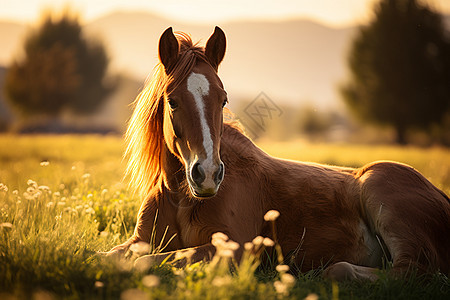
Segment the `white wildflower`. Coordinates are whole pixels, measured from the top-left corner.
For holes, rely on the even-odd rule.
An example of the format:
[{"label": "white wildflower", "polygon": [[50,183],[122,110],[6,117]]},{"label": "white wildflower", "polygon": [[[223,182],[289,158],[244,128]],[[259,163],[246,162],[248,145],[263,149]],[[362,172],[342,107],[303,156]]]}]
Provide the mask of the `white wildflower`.
[{"label": "white wildflower", "polygon": [[262,245],[262,244],[264,240],[265,239],[261,236],[258,236],[254,238],[252,242],[254,246],[258,246],[257,247],[261,245]]},{"label": "white wildflower", "polygon": [[172,270],[174,274],[174,275],[182,277],[186,276],[185,275],[185,273],[183,269],[180,269],[176,268]]},{"label": "white wildflower", "polygon": [[40,166],[45,167],[49,165],[49,161],[42,161],[41,163],[40,161]]},{"label": "white wildflower", "polygon": [[213,279],[212,284],[214,286],[219,287],[227,285],[230,285],[232,282],[232,280],[230,276],[218,276]]},{"label": "white wildflower", "polygon": [[234,252],[232,250],[228,249],[222,249],[218,250],[217,254],[219,257],[228,258],[233,258],[234,256]]},{"label": "white wildflower", "polygon": [[244,245],[244,249],[247,251],[251,251],[253,248],[253,243],[249,242],[246,242]]},{"label": "white wildflower", "polygon": [[96,281],[94,285],[96,289],[97,288],[103,288],[104,287],[104,283],[100,281]]},{"label": "white wildflower", "polygon": [[49,187],[47,186],[42,185],[37,188],[43,192],[50,193],[51,193],[51,191]]},{"label": "white wildflower", "polygon": [[274,221],[279,217],[280,213],[276,210],[269,210],[264,216],[264,220],[267,221]]},{"label": "white wildflower", "polygon": [[281,275],[281,281],[289,287],[293,286],[295,282],[295,277],[290,274],[286,273]]},{"label": "white wildflower", "polygon": [[281,274],[281,280],[279,281],[275,281],[274,284],[275,289],[277,292],[278,293],[284,296],[288,295],[289,291],[293,286],[295,283],[295,279],[291,274],[283,273],[285,274]]},{"label": "white wildflower", "polygon": [[231,240],[226,243],[227,250],[228,249],[234,251],[238,250],[240,246],[238,243]]},{"label": "white wildflower", "polygon": [[317,294],[313,293],[309,294],[306,298],[305,296],[304,300],[318,300],[319,298]]},{"label": "white wildflower", "polygon": [[86,214],[91,214],[91,215],[95,214],[95,210],[91,207],[88,207],[85,211]]},{"label": "white wildflower", "polygon": [[217,232],[212,235],[211,243],[218,249],[222,249],[226,247],[227,240],[229,239],[228,236],[221,232]]},{"label": "white wildflower", "polygon": [[275,289],[277,293],[283,295],[287,295],[288,293],[288,289],[287,285],[283,283],[280,281],[275,281],[274,284]]},{"label": "white wildflower", "polygon": [[276,267],[276,271],[280,273],[284,273],[289,271],[289,269],[290,269],[288,265],[279,265]]},{"label": "white wildflower", "polygon": [[212,235],[212,240],[221,240],[226,241],[230,238],[227,235],[221,232],[217,232]]},{"label": "white wildflower", "polygon": [[130,246],[130,249],[131,251],[139,256],[141,255],[148,254],[151,250],[151,245],[148,243],[142,241],[138,241],[140,242],[135,243]]},{"label": "white wildflower", "polygon": [[272,241],[269,237],[268,239],[267,237],[263,239],[263,245],[267,247],[273,247],[275,245],[274,241]]},{"label": "white wildflower", "polygon": [[27,181],[27,185],[30,186],[37,187],[38,186],[36,182],[30,179]]},{"label": "white wildflower", "polygon": [[189,262],[194,254],[196,253],[196,250],[192,249],[186,249],[188,250],[181,251],[177,251],[175,255],[175,260],[180,260],[186,258],[187,261]]},{"label": "white wildflower", "polygon": [[133,289],[129,289],[122,292],[120,296],[120,299],[125,300],[146,300],[148,299],[148,295],[145,292],[135,288]]},{"label": "white wildflower", "polygon": [[13,225],[14,224],[7,222],[3,222],[5,223],[1,223],[0,226],[1,228],[5,228],[12,229]]},{"label": "white wildflower", "polygon": [[156,287],[160,284],[160,280],[158,276],[154,275],[147,275],[143,277],[142,280],[143,285],[149,288]]},{"label": "white wildflower", "polygon": [[0,191],[8,192],[8,188],[5,184],[1,183],[0,184]]},{"label": "white wildflower", "polygon": [[65,209],[64,207],[64,212],[69,213],[73,211],[74,210],[70,207],[66,207]]},{"label": "white wildflower", "polygon": [[212,245],[219,249],[219,248],[223,248],[227,247],[224,245],[226,245],[226,241],[225,241],[221,239],[212,239],[212,242],[211,240]]},{"label": "white wildflower", "polygon": [[42,192],[38,190],[34,193],[34,195],[33,196],[35,200],[41,197],[42,196]]}]

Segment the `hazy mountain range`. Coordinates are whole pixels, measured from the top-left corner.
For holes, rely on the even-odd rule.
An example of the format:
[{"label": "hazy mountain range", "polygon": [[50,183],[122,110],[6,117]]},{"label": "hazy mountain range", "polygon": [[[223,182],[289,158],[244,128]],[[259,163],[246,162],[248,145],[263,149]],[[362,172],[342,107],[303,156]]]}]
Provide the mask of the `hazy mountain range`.
[{"label": "hazy mountain range", "polygon": [[[340,102],[337,86],[346,79],[346,55],[358,27],[340,28],[333,28],[313,21],[301,19],[281,21],[239,21],[217,24],[226,32],[228,44],[226,56],[219,70],[219,74],[229,94],[231,102],[242,99],[251,100],[262,91],[275,102],[297,105],[308,104],[319,108],[338,107]],[[200,40],[203,45],[214,29],[214,25],[200,25],[182,23],[147,13],[119,12],[101,18],[86,24],[85,28],[89,35],[103,40],[108,49],[111,60],[111,71],[123,73],[141,83],[157,62],[157,47],[160,34],[171,25],[175,31],[183,31],[191,34],[194,41]],[[5,65],[18,55],[27,27],[22,24],[0,22],[0,65]],[[119,99],[128,104],[134,96],[134,92],[129,99]],[[445,19],[450,26],[450,15]]]},{"label": "hazy mountain range", "polygon": [[[229,93],[238,97],[255,97],[262,91],[279,101],[297,102],[302,101],[310,101],[319,105],[329,105],[337,100],[335,89],[336,84],[345,77],[345,53],[356,28],[334,29],[309,20],[291,20],[278,22],[262,21],[240,21],[218,24],[226,33],[228,41],[226,57],[220,69],[220,75]],[[157,62],[157,45],[160,35],[167,27],[172,26],[175,31],[184,31],[190,33],[195,41],[201,39],[204,44],[213,30],[214,26],[185,24],[146,13],[113,13],[85,25],[87,32],[92,36],[102,38],[109,51],[113,70],[124,72],[142,82]],[[0,64],[5,64],[18,54],[27,27],[25,25],[10,23],[0,23]]]}]

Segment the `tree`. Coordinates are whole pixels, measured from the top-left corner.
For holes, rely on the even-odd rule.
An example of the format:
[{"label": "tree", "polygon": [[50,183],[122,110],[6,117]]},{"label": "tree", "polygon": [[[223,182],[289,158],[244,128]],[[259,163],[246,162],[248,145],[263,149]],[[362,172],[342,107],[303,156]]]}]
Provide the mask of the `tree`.
[{"label": "tree", "polygon": [[341,90],[344,100],[355,114],[364,120],[380,124],[393,126],[397,134],[397,142],[402,144],[406,143],[406,133],[408,129],[417,128],[429,131],[432,126],[440,123],[449,110],[450,96],[450,35],[445,29],[442,17],[427,6],[417,0],[382,0],[375,7],[375,19],[367,26],[361,27],[351,47],[349,58],[349,66],[351,73],[350,81],[343,86]]},{"label": "tree", "polygon": [[66,109],[76,113],[90,113],[98,109],[113,88],[106,85],[104,79],[108,64],[107,54],[101,42],[85,39],[78,18],[65,13],[62,17],[57,19],[48,14],[38,29],[31,31],[25,41],[23,58],[12,63],[6,77],[5,90],[10,102],[25,115],[42,114],[54,116]]}]

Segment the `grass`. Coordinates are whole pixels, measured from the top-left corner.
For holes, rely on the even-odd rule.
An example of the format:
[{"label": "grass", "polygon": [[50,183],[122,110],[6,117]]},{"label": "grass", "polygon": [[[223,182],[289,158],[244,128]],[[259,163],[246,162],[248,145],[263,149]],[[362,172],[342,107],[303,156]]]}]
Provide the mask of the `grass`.
[{"label": "grass", "polygon": [[[168,264],[153,267],[145,273],[136,272],[127,264],[117,264],[96,255],[96,251],[105,251],[125,240],[133,229],[140,200],[132,196],[122,181],[124,166],[121,156],[123,149],[122,139],[115,137],[88,136],[0,136],[0,188],[0,299],[29,299],[33,297],[43,299],[185,299],[277,299],[281,298],[302,299],[308,296],[313,300],[316,295],[321,299],[444,299],[450,297],[450,280],[444,274],[436,274],[427,279],[412,275],[400,279],[391,277],[384,270],[376,283],[335,283],[322,279],[318,270],[299,275],[294,281],[282,271],[278,272],[272,268],[257,268],[257,262],[251,256],[242,264],[230,270],[228,258],[222,257],[211,263],[197,263],[178,270]],[[385,159],[402,161],[415,167],[440,188],[450,195],[450,154],[448,149],[438,148],[425,149],[388,146],[318,145],[299,143],[265,143],[260,145],[271,154],[287,158],[358,167],[373,160]]]}]

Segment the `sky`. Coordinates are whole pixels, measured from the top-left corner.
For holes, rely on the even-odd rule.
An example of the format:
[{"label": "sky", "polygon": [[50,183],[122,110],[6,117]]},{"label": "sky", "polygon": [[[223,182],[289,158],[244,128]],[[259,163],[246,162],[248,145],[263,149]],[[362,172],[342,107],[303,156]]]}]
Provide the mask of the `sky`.
[{"label": "sky", "polygon": [[[239,19],[273,19],[306,18],[319,21],[328,25],[338,27],[365,23],[371,17],[371,9],[376,0],[246,0],[191,0],[187,1],[175,0],[44,0],[0,0],[0,20],[15,21],[30,23],[38,22],[41,12],[45,9],[61,9],[68,5],[79,12],[84,21],[88,22],[112,12],[121,11],[148,11],[169,18],[174,18],[180,21],[184,21],[202,23],[221,22]],[[450,14],[450,0],[424,0],[443,13]]]}]

